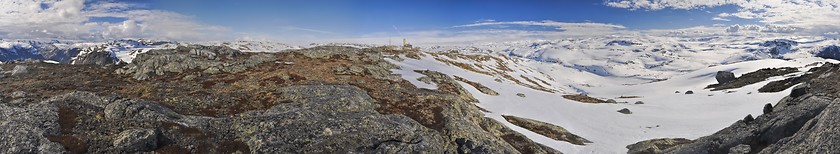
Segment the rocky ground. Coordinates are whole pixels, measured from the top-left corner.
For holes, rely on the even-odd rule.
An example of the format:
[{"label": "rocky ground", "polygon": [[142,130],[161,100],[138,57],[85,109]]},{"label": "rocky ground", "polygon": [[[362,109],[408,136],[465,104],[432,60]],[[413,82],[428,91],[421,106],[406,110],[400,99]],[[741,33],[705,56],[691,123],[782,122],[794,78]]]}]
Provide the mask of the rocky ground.
[{"label": "rocky ground", "polygon": [[785,86],[789,87],[804,82],[804,84],[794,87],[790,95],[782,99],[774,106],[769,104],[764,107],[764,114],[756,117],[750,115],[726,128],[708,136],[691,141],[684,139],[657,139],[644,141],[628,146],[629,153],[725,153],[736,153],[740,154],[751,153],[835,153],[839,151],[840,135],[836,134],[840,126],[840,119],[836,116],[840,111],[840,90],[837,86],[840,81],[840,74],[835,74],[840,70],[840,66],[833,64],[827,64],[810,70],[808,74],[768,84],[768,85]]},{"label": "rocky ground", "polygon": [[[479,103],[455,81],[466,80],[432,71],[416,70],[440,87],[436,90],[420,89],[389,71],[398,67],[383,59],[401,54],[411,57],[412,52],[382,48],[359,49],[350,47],[326,46],[272,53],[247,53],[225,47],[192,45],[169,49],[154,50],[137,56],[131,64],[118,63],[101,54],[79,57],[79,65],[62,65],[37,62],[15,62],[0,64],[0,125],[0,131],[7,132],[0,135],[0,153],[128,153],[143,152],[166,153],[560,153],[555,150],[534,142],[494,120],[485,117],[474,103]],[[472,85],[479,89],[487,89],[479,85]]]}]

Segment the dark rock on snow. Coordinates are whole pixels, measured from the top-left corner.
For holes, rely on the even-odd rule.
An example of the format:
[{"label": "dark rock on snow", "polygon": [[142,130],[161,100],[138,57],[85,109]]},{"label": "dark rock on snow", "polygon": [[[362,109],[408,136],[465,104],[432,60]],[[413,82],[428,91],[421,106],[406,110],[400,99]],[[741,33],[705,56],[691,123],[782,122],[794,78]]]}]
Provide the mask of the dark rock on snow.
[{"label": "dark rock on snow", "polygon": [[632,112],[628,109],[627,108],[623,108],[623,109],[617,111],[617,112],[625,114],[632,114]]},{"label": "dark rock on snow", "polygon": [[720,84],[724,84],[731,81],[735,80],[736,78],[734,74],[734,73],[726,71],[718,71],[715,77],[718,83]]}]

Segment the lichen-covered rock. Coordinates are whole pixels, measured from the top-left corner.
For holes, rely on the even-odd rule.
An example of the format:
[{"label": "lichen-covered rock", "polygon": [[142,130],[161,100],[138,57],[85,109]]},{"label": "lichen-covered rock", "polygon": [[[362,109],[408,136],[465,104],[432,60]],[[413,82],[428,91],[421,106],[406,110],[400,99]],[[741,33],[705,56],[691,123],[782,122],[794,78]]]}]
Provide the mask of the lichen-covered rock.
[{"label": "lichen-covered rock", "polygon": [[19,75],[26,74],[30,72],[30,68],[28,66],[22,65],[16,65],[9,73],[13,76]]},{"label": "lichen-covered rock", "polygon": [[209,74],[226,73],[237,73],[265,62],[275,61],[277,58],[269,54],[246,54],[239,51],[225,47],[213,46],[190,45],[188,46],[180,46],[175,49],[162,49],[149,51],[143,54],[138,55],[132,62],[132,63],[117,71],[119,74],[129,74],[138,80],[145,80],[149,78],[153,75],[164,75],[167,73],[180,73],[192,70],[204,70],[204,72]]},{"label": "lichen-covered rock", "polygon": [[562,127],[558,126],[552,124],[531,119],[512,116],[507,115],[503,115],[504,119],[513,124],[539,134],[555,140],[568,142],[573,144],[580,145],[584,145],[592,142],[584,138],[574,134],[568,131]]},{"label": "lichen-covered rock", "polygon": [[114,146],[124,152],[129,152],[148,151],[152,150],[157,149],[158,145],[158,131],[154,129],[134,129],[128,130],[122,132],[115,137],[113,144]]},{"label": "lichen-covered rock", "polygon": [[502,138],[521,153],[536,154],[561,154],[561,152],[554,149],[533,141],[529,139],[524,135],[509,128],[505,126],[501,123],[489,117],[485,117],[480,126],[485,130],[493,134]]},{"label": "lichen-covered rock", "polygon": [[643,141],[630,145],[626,146],[627,149],[629,149],[628,154],[649,154],[662,153],[664,149],[665,149],[679,145],[689,143],[692,141],[687,139],[681,138],[665,138],[663,139],[654,139]]},{"label": "lichen-covered rock", "polygon": [[62,146],[49,140],[47,136],[59,134],[58,115],[54,106],[42,103],[34,104],[21,108],[7,106],[0,101],[0,131],[4,132],[0,134],[0,153],[61,153],[65,151]]}]

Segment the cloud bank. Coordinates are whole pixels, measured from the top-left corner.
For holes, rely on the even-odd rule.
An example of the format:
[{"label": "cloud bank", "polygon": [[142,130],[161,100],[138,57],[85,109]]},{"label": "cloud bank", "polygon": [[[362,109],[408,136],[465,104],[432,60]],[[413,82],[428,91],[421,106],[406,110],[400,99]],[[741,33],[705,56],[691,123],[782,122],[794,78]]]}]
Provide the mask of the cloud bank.
[{"label": "cloud bank", "polygon": [[144,9],[142,5],[129,3],[101,1],[69,0],[3,0],[0,4],[0,37],[8,39],[61,39],[84,40],[97,40],[131,38],[141,38],[175,40],[202,40],[219,39],[226,36],[221,34],[230,31],[226,28],[198,23],[192,17],[168,11]]},{"label": "cloud bank", "polygon": [[641,9],[648,10],[659,10],[668,8],[675,9],[698,9],[728,5],[732,5],[740,7],[736,12],[720,13],[716,19],[721,20],[728,18],[735,18],[752,19],[757,20],[767,25],[773,25],[796,28],[797,32],[815,34],[820,34],[828,32],[837,31],[840,27],[840,1],[836,0],[610,0],[605,2],[607,6],[637,10]]}]

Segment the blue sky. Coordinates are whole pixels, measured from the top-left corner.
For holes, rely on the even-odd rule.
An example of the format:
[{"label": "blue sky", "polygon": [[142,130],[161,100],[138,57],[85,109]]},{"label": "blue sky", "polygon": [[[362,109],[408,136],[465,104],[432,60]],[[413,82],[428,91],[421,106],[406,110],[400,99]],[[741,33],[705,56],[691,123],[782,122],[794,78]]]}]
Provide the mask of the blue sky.
[{"label": "blue sky", "polygon": [[484,20],[507,21],[536,21],[549,20],[561,22],[593,22],[623,25],[629,29],[668,29],[701,26],[710,26],[717,24],[754,23],[755,21],[746,20],[726,21],[715,21],[711,19],[723,12],[733,12],[738,8],[732,5],[702,9],[687,10],[681,9],[667,9],[654,11],[642,10],[631,10],[606,6],[603,0],[506,0],[458,0],[389,1],[383,0],[338,1],[320,0],[251,0],[247,1],[235,0],[219,0],[215,1],[197,0],[142,0],[129,2],[143,4],[150,9],[167,10],[194,17],[202,23],[227,27],[239,32],[271,34],[297,34],[353,36],[371,33],[393,31],[392,24],[404,31],[423,30],[445,30],[453,26],[469,24]]},{"label": "blue sky", "polygon": [[[701,26],[718,32],[735,33],[791,33],[811,35],[840,35],[840,0],[779,0],[767,1],[745,0],[511,0],[403,0],[397,1],[373,0],[148,0],[1,0],[0,5],[0,38],[15,39],[49,39],[104,40],[130,38],[139,38],[192,41],[227,40],[337,40],[365,38],[375,38],[381,40],[397,36],[395,26],[408,35],[432,39],[439,36],[455,39],[519,36],[523,39],[548,39],[577,34],[589,34],[607,31],[636,32],[652,29],[677,30]],[[611,35],[606,32],[593,35]]]}]

